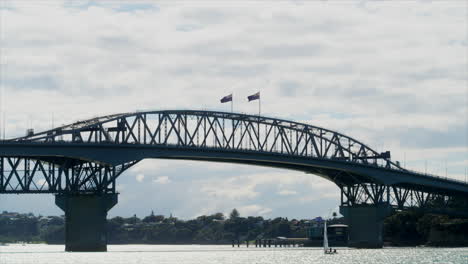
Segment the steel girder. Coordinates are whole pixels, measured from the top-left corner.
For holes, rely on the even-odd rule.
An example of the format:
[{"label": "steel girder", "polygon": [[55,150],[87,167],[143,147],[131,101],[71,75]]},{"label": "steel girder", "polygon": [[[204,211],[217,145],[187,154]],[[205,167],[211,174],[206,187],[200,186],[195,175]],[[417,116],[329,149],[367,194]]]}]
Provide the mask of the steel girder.
[{"label": "steel girder", "polygon": [[74,159],[62,158],[40,160],[32,158],[18,157],[0,157],[0,193],[57,193],[78,194],[91,193],[95,194],[116,193],[116,180],[118,176],[131,166],[135,164],[136,161],[116,166],[112,166],[104,165],[92,162],[86,162]]},{"label": "steel girder", "polygon": [[360,183],[353,185],[345,185],[339,186],[341,191],[341,206],[354,206],[388,204],[398,210],[402,210],[416,208],[421,210],[447,213],[468,216],[468,200],[466,196],[454,195],[446,195],[411,189],[398,186],[394,186],[372,183]]}]

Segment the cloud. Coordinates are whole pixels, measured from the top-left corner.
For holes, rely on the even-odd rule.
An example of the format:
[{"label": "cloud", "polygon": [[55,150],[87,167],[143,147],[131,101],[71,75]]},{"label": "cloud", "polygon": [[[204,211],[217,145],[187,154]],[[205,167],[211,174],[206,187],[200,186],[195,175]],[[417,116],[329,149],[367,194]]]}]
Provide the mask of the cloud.
[{"label": "cloud", "polygon": [[44,179],[40,179],[36,181],[37,186],[40,188],[42,187],[46,189],[48,188],[48,184],[46,180]]},{"label": "cloud", "polygon": [[171,182],[168,176],[158,176],[160,177],[156,177],[153,181],[153,183],[157,184],[161,184],[162,185],[167,184]]},{"label": "cloud", "polygon": [[116,190],[119,192],[121,192],[125,190],[126,189],[126,185],[124,184],[117,184],[116,186]]},{"label": "cloud", "polygon": [[14,87],[18,89],[20,89],[29,90],[34,89],[55,90],[59,88],[57,82],[50,76],[29,76],[27,77],[15,79],[8,79],[4,80],[4,85]]},{"label": "cloud", "polygon": [[145,175],[143,174],[137,174],[135,177],[138,182],[143,182],[143,181],[145,177]]},{"label": "cloud", "polygon": [[[267,173],[250,174],[220,179],[210,179],[202,182],[203,186],[200,190],[207,195],[217,199],[237,200],[241,202],[252,201],[257,199],[261,199],[266,196],[271,197],[277,193],[280,196],[285,196],[304,195],[312,192],[319,199],[325,197],[339,197],[336,195],[331,195],[328,193],[339,193],[337,187],[325,180],[321,179],[317,176],[296,172],[286,172],[288,171],[278,172],[271,171]],[[276,191],[279,187],[280,191]]]},{"label": "cloud", "polygon": [[261,206],[256,204],[251,204],[253,205],[248,205],[237,208],[241,216],[268,216],[272,211],[272,209]]},{"label": "cloud", "polygon": [[296,191],[292,190],[281,190],[277,192],[279,193],[278,194],[282,196],[289,196],[296,195],[297,193]]},{"label": "cloud", "polygon": [[242,181],[238,178],[230,178],[221,180],[211,181],[202,187],[202,192],[206,193],[207,195],[217,199],[224,199],[224,198],[232,200],[248,199],[252,199],[258,197],[259,193],[255,191],[256,183],[250,184]]},{"label": "cloud", "polygon": [[280,85],[280,89],[281,95],[283,95],[289,97],[293,97],[297,95],[297,92],[300,87],[300,85],[298,82],[294,81],[282,81]]}]

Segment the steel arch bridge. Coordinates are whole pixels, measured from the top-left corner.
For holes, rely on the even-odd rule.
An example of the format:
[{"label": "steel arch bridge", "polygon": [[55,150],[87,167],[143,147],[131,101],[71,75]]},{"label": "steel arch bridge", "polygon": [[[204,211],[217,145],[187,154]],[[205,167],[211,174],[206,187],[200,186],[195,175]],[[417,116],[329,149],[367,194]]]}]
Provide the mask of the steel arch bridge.
[{"label": "steel arch bridge", "polygon": [[353,138],[334,131],[312,125],[268,117],[224,112],[183,110],[127,113],[104,116],[78,122],[39,133],[29,130],[26,136],[0,142],[0,193],[56,193],[56,203],[65,213],[65,251],[107,251],[106,228],[105,228],[107,212],[117,203],[116,180],[123,172],[143,159],[151,158],[223,162],[264,166],[295,170],[320,176],[335,183],[341,191],[341,211],[349,225],[349,246],[360,247],[382,247],[383,219],[390,214],[393,208],[399,209],[416,208],[428,211],[444,208],[446,213],[468,213],[468,183],[424,174],[404,169],[396,162],[391,161],[389,152],[380,153]]},{"label": "steel arch bridge", "polygon": [[116,192],[116,180],[123,172],[143,159],[150,158],[208,161],[257,165],[296,170],[320,176],[333,182],[341,189],[341,205],[350,205],[389,203],[396,208],[417,207],[421,208],[436,204],[447,207],[455,197],[468,198],[468,184],[460,181],[427,175],[405,169],[390,159],[390,152],[380,153],[355,139],[337,132],[308,124],[263,116],[211,111],[173,110],[115,114],[77,122],[39,133],[29,131],[26,136],[5,141],[0,145],[0,193],[112,194]]}]

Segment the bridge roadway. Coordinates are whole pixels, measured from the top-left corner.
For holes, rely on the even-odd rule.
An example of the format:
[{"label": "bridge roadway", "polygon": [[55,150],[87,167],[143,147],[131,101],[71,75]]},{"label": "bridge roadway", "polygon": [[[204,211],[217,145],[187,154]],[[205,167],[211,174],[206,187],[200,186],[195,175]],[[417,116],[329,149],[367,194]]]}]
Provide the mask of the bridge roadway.
[{"label": "bridge roadway", "polygon": [[117,203],[116,180],[127,169],[144,159],[173,159],[236,163],[295,170],[320,176],[335,183],[341,191],[341,212],[346,218],[350,227],[350,245],[358,247],[382,247],[382,220],[395,209],[402,210],[413,208],[428,210],[444,208],[454,214],[464,212],[468,195],[468,184],[460,181],[427,175],[402,168],[399,163],[391,161],[390,152],[379,153],[359,141],[334,131],[312,125],[261,116],[209,111],[173,110],[129,113],[93,118],[39,133],[29,131],[27,136],[0,142],[0,193],[56,193],[56,204],[66,212],[66,251],[93,251],[106,250],[105,225],[107,212]]}]

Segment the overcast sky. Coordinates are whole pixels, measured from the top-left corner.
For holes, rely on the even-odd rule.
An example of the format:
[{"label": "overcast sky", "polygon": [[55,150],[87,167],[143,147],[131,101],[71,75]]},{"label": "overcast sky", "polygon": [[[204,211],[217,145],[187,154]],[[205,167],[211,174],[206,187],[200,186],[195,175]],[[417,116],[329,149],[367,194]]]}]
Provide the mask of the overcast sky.
[{"label": "overcast sky", "polygon": [[[5,133],[7,138],[23,135],[30,126],[37,131],[83,119],[106,114],[139,110],[176,109],[229,110],[229,105],[218,103],[221,97],[233,92],[235,112],[257,113],[257,103],[247,103],[246,96],[261,90],[263,114],[307,123],[339,131],[365,143],[378,151],[390,150],[394,159],[413,169],[427,172],[446,176],[463,180],[468,163],[468,76],[468,19],[468,5],[466,1],[305,1],[168,1],[162,2],[120,1],[31,1],[0,1],[0,63],[1,116],[5,116]],[[239,209],[241,215],[284,216],[291,218],[308,218],[327,214],[339,205],[339,189],[333,184],[315,176],[293,171],[248,166],[184,161],[145,160],[119,177],[120,203],[110,212],[111,216],[147,215],[151,212],[185,218]],[[53,214],[61,214],[50,195],[1,195],[0,210]]]}]

